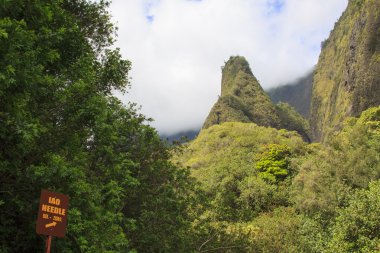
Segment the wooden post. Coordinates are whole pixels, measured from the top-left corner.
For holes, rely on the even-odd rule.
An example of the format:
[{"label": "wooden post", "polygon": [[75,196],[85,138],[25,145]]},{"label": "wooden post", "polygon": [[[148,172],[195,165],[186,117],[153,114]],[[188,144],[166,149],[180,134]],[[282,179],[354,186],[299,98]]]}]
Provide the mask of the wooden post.
[{"label": "wooden post", "polygon": [[51,243],[52,237],[53,236],[49,235],[46,241],[46,253],[50,253]]}]

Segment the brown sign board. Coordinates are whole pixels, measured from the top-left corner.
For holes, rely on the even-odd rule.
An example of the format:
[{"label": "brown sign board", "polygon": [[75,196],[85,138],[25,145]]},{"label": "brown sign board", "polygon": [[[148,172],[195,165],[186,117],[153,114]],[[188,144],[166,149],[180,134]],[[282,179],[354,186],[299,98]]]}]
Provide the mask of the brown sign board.
[{"label": "brown sign board", "polygon": [[41,190],[41,194],[39,208],[36,230],[38,234],[48,235],[60,237],[64,237],[66,230],[67,216],[69,197],[66,195],[46,190]]}]

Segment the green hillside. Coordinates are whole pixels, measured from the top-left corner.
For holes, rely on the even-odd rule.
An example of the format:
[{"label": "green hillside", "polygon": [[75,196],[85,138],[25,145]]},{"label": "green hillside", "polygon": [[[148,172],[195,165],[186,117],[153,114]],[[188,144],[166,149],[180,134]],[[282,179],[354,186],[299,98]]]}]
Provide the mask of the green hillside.
[{"label": "green hillside", "polygon": [[222,247],[229,248],[226,252],[376,252],[379,248],[380,237],[378,216],[380,212],[379,206],[380,167],[380,107],[366,110],[360,118],[350,118],[346,120],[343,130],[326,144],[306,144],[296,133],[272,128],[261,127],[251,123],[228,122],[202,130],[196,139],[182,148],[173,159],[181,165],[190,167],[191,175],[199,182],[200,203],[193,210],[198,215],[193,224],[198,238],[210,238],[202,248],[206,251]]},{"label": "green hillside", "polygon": [[235,173],[246,173],[252,170],[252,165],[258,160],[259,154],[265,151],[268,144],[286,145],[291,150],[298,150],[304,143],[298,134],[284,130],[279,131],[273,128],[268,128],[259,126],[253,123],[227,122],[220,125],[215,125],[207,129],[203,129],[195,140],[190,143],[185,152],[179,158],[184,166],[189,166],[193,176],[201,181],[205,180],[204,185],[209,186],[217,184],[221,177]]}]

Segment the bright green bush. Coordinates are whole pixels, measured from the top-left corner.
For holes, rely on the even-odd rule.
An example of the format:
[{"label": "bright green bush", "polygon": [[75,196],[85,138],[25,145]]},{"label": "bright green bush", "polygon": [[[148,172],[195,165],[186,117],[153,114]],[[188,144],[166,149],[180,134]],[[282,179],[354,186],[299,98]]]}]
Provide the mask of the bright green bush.
[{"label": "bright green bush", "polygon": [[291,153],[289,149],[286,145],[270,144],[265,148],[268,149],[264,151],[259,160],[256,164],[255,168],[259,171],[259,176],[268,181],[272,183],[285,179],[285,177],[289,175],[289,157]]}]

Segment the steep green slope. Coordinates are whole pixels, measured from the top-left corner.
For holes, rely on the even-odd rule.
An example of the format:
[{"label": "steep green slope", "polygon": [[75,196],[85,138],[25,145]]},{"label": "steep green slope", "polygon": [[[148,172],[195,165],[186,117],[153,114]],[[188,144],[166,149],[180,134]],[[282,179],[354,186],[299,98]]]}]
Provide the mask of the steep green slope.
[{"label": "steep green slope", "polygon": [[358,116],[364,109],[380,104],[380,1],[376,0],[350,0],[347,8],[335,26],[328,39],[323,43],[323,47],[315,73],[311,109],[310,123],[312,131],[313,139],[317,141],[325,141],[334,131],[339,130],[345,117],[350,116]]},{"label": "steep green slope", "polygon": [[265,126],[278,127],[280,124],[278,116],[277,117],[275,107],[271,102],[268,96],[264,91],[252,73],[248,63],[244,57],[236,56],[229,59],[223,68],[222,74],[221,95],[209,114],[203,126],[204,129],[216,124],[219,124],[225,122],[253,122],[259,125]]},{"label": "steep green slope", "polygon": [[299,113],[305,118],[309,117],[310,104],[311,100],[312,89],[313,77],[314,72],[310,72],[305,76],[294,82],[274,88],[268,90],[267,93],[270,97],[274,104],[275,103],[284,102],[290,105]]}]

